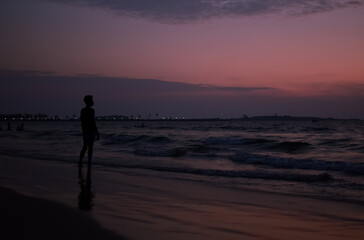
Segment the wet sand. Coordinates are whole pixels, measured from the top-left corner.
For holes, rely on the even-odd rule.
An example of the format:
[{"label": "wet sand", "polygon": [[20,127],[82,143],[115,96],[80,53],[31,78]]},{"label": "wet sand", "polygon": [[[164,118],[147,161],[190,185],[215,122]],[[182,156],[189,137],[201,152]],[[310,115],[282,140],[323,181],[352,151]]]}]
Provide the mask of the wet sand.
[{"label": "wet sand", "polygon": [[[276,239],[364,239],[364,205],[356,203],[342,202],[249,190],[226,188],[221,185],[175,179],[172,175],[161,177],[156,177],[146,171],[125,169],[118,172],[97,167],[92,168],[91,189],[93,206],[91,211],[78,210],[78,198],[82,189],[78,177],[77,164],[61,163],[1,156],[0,161],[0,184],[21,194],[2,189],[1,196],[6,196],[5,204],[1,203],[2,222],[14,229],[26,229],[29,237],[43,236],[44,228],[29,227],[29,222],[47,224],[52,233],[64,230],[77,238],[79,229],[88,229],[97,230],[102,237],[92,233],[93,239],[111,239],[102,234],[114,234],[104,229],[112,231],[128,239],[169,239]],[[14,219],[23,219],[19,222],[14,222]],[[62,226],[64,222],[71,226]],[[38,217],[37,212],[44,214]],[[73,223],[70,219],[76,219]],[[79,228],[77,224],[84,226]]]}]

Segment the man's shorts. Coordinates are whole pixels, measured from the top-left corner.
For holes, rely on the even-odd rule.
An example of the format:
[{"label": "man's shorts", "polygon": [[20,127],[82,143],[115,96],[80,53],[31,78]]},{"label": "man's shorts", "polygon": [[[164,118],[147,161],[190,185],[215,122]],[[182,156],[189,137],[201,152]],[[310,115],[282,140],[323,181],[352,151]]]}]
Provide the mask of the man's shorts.
[{"label": "man's shorts", "polygon": [[86,133],[88,134],[83,134],[83,141],[84,145],[90,145],[94,143],[96,136],[96,134],[94,133]]}]

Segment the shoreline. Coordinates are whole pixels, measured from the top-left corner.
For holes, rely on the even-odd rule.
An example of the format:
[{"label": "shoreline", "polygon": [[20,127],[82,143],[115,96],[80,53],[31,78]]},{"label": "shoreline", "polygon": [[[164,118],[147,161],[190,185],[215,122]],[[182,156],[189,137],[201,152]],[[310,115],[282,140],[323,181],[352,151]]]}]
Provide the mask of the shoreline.
[{"label": "shoreline", "polygon": [[[196,121],[207,121],[205,122],[214,121],[266,121],[301,121],[314,122],[314,123],[322,121],[342,121],[346,122],[359,121],[364,121],[364,119],[358,118],[344,118],[324,117],[306,116],[308,117],[300,116],[278,115],[270,115],[246,117],[218,118],[220,117],[202,118],[180,118],[176,117],[154,118],[131,118],[127,116],[119,115],[112,115],[108,116],[96,116],[96,121],[115,122],[143,122],[141,121],[150,122],[161,122]],[[65,121],[78,122],[81,120],[78,118],[60,118],[48,117],[44,118],[14,117],[10,116],[6,117],[0,115],[0,122],[50,122]]]},{"label": "shoreline", "polygon": [[[130,169],[123,172],[106,171],[100,167],[92,167],[91,191],[94,195],[94,205],[91,211],[86,214],[98,222],[102,227],[121,235],[129,239],[199,239],[293,239],[364,239],[364,206],[353,203],[303,197],[241,189],[231,189],[213,184],[194,182],[170,178],[158,178],[151,176],[143,176]],[[54,201],[76,212],[81,213],[77,208],[77,198],[82,190],[78,180],[76,161],[74,165],[49,161],[0,156],[0,185],[27,196],[18,197],[36,208],[40,206],[32,202],[28,196]],[[21,218],[25,213],[20,210],[14,214]],[[11,201],[8,205],[15,207]]]}]

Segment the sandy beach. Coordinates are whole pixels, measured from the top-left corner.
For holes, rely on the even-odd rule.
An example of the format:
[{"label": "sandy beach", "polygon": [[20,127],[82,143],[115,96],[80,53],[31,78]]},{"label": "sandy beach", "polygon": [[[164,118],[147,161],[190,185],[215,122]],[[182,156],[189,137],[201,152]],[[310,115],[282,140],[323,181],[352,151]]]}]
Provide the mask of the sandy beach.
[{"label": "sandy beach", "polygon": [[343,202],[250,190],[227,188],[222,185],[176,179],[171,175],[167,175],[163,178],[155,178],[152,171],[128,169],[116,171],[100,167],[93,167],[91,173],[92,211],[78,210],[80,193],[83,187],[79,183],[77,164],[75,164],[0,156],[0,185],[7,189],[1,189],[1,225],[5,226],[7,239],[30,239],[34,237],[58,239],[75,239],[81,236],[91,239],[150,239],[264,239],[364,239],[364,206],[359,203]]}]

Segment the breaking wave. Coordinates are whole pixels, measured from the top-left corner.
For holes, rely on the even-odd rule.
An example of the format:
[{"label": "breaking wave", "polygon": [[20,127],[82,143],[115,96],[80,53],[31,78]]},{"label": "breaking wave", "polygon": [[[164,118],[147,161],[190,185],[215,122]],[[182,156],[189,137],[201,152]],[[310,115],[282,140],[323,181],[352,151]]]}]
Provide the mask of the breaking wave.
[{"label": "breaking wave", "polygon": [[314,170],[333,171],[338,171],[347,173],[352,174],[357,174],[364,175],[364,163],[358,163],[339,161],[328,161],[313,159],[299,159],[278,157],[274,157],[266,155],[255,154],[243,152],[239,152],[230,158],[235,162],[247,164],[255,164],[268,166],[277,168],[290,169]]}]

